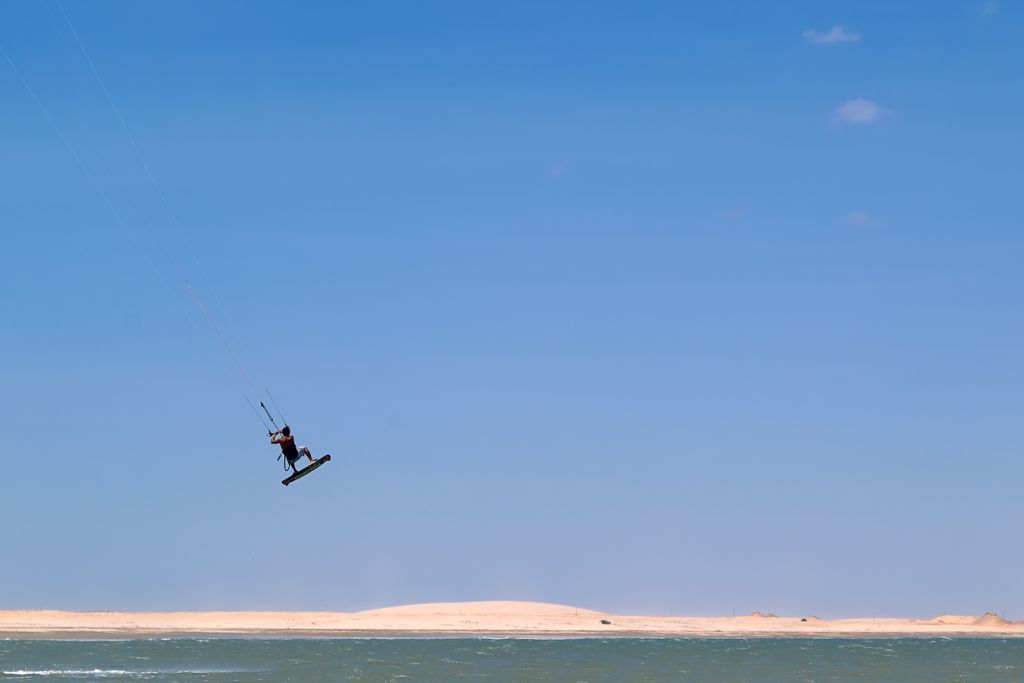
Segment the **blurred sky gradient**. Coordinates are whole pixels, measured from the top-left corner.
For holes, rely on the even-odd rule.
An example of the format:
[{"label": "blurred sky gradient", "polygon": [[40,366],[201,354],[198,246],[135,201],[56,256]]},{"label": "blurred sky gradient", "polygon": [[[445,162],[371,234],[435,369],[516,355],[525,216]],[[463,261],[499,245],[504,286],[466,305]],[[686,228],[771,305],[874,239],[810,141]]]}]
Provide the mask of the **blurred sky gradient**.
[{"label": "blurred sky gradient", "polygon": [[[1020,533],[1024,433],[1021,198],[1024,97],[1024,7],[1011,0],[719,2],[168,2],[9,0],[0,9],[0,43],[127,224],[123,230],[6,61],[0,59],[0,232],[5,260],[0,276],[0,412],[7,425],[7,483],[1,495],[0,608],[117,609],[359,609],[410,602],[483,599],[547,600],[612,611],[702,614],[759,611],[830,616],[999,612],[1024,619]],[[258,389],[269,386],[302,442],[336,460],[290,488],[243,396],[252,392],[183,284],[192,282]],[[172,222],[67,25],[68,14],[179,221]]]}]

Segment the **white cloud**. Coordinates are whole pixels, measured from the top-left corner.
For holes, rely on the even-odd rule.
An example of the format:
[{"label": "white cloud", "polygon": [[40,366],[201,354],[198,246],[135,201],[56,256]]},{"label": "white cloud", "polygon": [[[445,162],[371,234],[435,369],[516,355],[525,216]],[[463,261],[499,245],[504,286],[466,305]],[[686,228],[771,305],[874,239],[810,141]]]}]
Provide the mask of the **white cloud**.
[{"label": "white cloud", "polygon": [[857,98],[843,103],[834,110],[832,118],[834,123],[855,125],[876,123],[882,118],[884,111],[877,103],[861,98]]},{"label": "white cloud", "polygon": [[739,222],[745,220],[749,213],[748,209],[741,207],[735,207],[722,212],[719,216],[724,220],[730,222]]},{"label": "white cloud", "polygon": [[859,43],[862,36],[858,33],[846,30],[844,27],[837,25],[826,31],[822,31],[811,29],[805,30],[803,33],[804,38],[810,42],[817,44],[828,44]]},{"label": "white cloud", "polygon": [[570,163],[566,160],[558,160],[548,166],[547,171],[549,176],[556,177],[561,177],[566,175],[570,169]]},{"label": "white cloud", "polygon": [[881,219],[863,210],[856,210],[842,216],[839,220],[842,224],[854,227],[873,227],[882,226],[886,223]]},{"label": "white cloud", "polygon": [[1000,9],[1000,4],[999,0],[987,0],[978,7],[978,9],[981,14],[989,16],[998,14]]}]

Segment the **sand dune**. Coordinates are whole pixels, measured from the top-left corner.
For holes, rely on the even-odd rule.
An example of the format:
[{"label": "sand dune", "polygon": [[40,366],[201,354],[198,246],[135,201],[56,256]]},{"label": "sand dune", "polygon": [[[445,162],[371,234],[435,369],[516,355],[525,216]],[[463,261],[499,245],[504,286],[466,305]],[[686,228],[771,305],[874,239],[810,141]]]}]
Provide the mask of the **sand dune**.
[{"label": "sand dune", "polygon": [[479,601],[477,602],[451,603],[430,603],[398,606],[362,611],[354,614],[365,616],[398,616],[402,617],[430,615],[452,615],[456,613],[465,616],[518,616],[576,616],[580,615],[605,616],[600,612],[570,606],[548,603],[512,601]]},{"label": "sand dune", "polygon": [[988,612],[983,615],[975,619],[972,623],[976,625],[995,626],[1009,626],[1014,623],[992,612]]},{"label": "sand dune", "polygon": [[973,624],[979,617],[975,615],[958,615],[944,614],[927,620],[927,623],[940,624],[947,624],[958,625]]},{"label": "sand dune", "polygon": [[1024,622],[1011,622],[991,612],[980,616],[944,615],[927,620],[907,619],[854,619],[824,620],[816,617],[780,616],[758,612],[740,617],[664,617],[616,615],[566,605],[508,601],[418,604],[354,612],[119,612],[0,611],[0,637],[146,637],[158,635],[211,635],[374,636],[426,635],[591,636],[678,636],[687,637],[771,636],[855,636],[878,635],[911,636],[959,635],[980,636],[1024,636]]}]

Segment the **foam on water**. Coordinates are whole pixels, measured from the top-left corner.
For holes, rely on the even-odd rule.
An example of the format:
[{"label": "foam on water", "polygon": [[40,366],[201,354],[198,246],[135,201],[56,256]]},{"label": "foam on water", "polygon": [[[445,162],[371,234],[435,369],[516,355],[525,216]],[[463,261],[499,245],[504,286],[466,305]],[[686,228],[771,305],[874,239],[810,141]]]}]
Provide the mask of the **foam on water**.
[{"label": "foam on water", "polygon": [[99,678],[112,677],[145,678],[160,676],[191,674],[210,674],[251,673],[251,671],[212,669],[174,670],[145,670],[141,671],[118,669],[100,669],[57,669],[35,670],[19,669],[6,671],[0,671],[0,676],[15,677],[47,676],[68,677],[75,677],[86,676]]},{"label": "foam on water", "polygon": [[3,676],[77,676],[110,677],[116,676],[127,677],[141,677],[158,675],[162,673],[190,673],[188,672],[167,672],[145,671],[134,671],[115,669],[94,669],[90,670],[76,669],[56,670],[16,670],[0,672]]},{"label": "foam on water", "polygon": [[733,683],[740,680],[776,683],[809,680],[851,683],[862,681],[937,681],[968,680],[972,683],[1004,683],[1024,668],[1024,639],[837,638],[833,639],[770,638],[670,639],[522,639],[518,638],[414,639],[201,639],[110,641],[0,641],[0,680],[79,681],[145,681],[149,683],[320,683],[327,680],[372,683],[388,680],[450,681],[454,680],[539,681],[546,683],[618,683],[635,680],[668,681],[675,683]]}]

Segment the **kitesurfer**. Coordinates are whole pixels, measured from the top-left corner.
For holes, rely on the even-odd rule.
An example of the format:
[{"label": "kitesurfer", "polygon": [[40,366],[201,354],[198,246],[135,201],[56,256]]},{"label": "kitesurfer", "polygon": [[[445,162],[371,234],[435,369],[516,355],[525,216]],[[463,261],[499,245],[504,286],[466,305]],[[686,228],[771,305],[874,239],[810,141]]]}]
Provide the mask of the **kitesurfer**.
[{"label": "kitesurfer", "polygon": [[287,461],[287,464],[296,472],[298,471],[295,464],[303,455],[307,457],[312,465],[314,460],[307,446],[297,447],[291,433],[289,426],[286,426],[276,432],[271,433],[271,443],[280,445],[283,454]]}]

